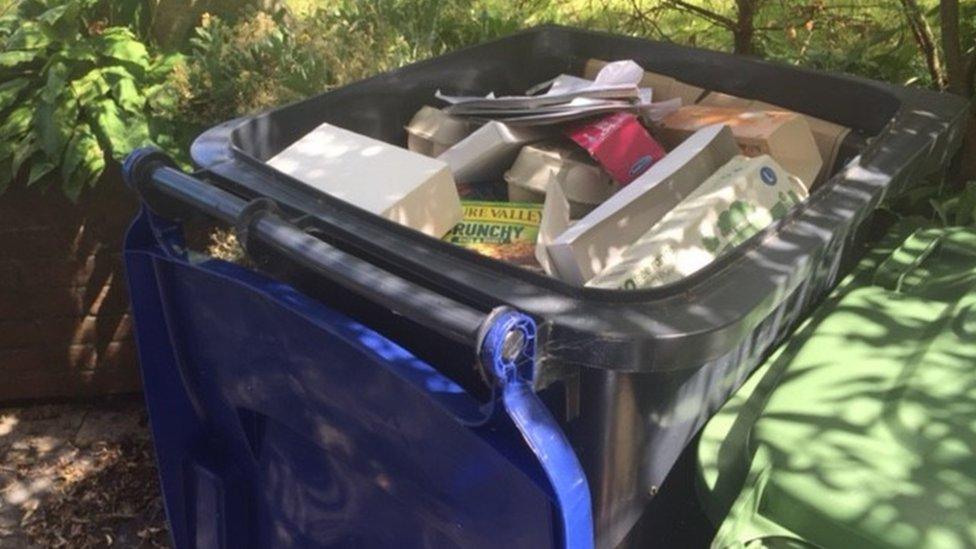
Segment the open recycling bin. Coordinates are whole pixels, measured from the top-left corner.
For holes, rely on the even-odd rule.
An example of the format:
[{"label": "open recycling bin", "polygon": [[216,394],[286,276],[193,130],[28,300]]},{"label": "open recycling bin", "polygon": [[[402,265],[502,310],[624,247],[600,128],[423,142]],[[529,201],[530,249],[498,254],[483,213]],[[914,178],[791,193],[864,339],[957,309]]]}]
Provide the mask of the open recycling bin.
[{"label": "open recycling bin", "polygon": [[[635,539],[635,526],[686,445],[764,356],[837,281],[873,211],[884,198],[941,169],[959,146],[966,103],[949,96],[669,44],[558,27],[541,27],[398,69],[297,103],[218,125],[197,138],[190,151],[199,171],[183,174],[157,152],[139,151],[127,160],[125,174],[146,205],[128,233],[125,251],[140,357],[168,515],[178,546],[356,545],[441,546],[622,546]],[[393,144],[405,143],[404,126],[438,89],[520,91],[561,73],[580,74],[587,59],[632,59],[644,67],[708,90],[761,100],[854,129],[830,178],[787,215],[708,266],[676,283],[641,291],[580,288],[452,246],[323,194],[269,168],[264,162],[324,121]],[[252,261],[249,267],[202,259],[186,250],[179,224],[200,214],[233,226]]]}]

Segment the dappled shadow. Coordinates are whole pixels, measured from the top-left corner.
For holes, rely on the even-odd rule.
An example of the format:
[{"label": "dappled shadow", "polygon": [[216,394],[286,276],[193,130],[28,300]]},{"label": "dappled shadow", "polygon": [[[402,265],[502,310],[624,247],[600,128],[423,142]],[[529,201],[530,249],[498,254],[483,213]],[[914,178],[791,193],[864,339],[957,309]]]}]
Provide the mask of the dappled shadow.
[{"label": "dappled shadow", "polygon": [[[749,521],[750,512],[731,500],[746,481],[762,500],[758,513],[799,536],[825,547],[875,542],[891,546],[968,546],[976,543],[972,512],[976,494],[976,442],[973,429],[976,418],[976,350],[973,346],[976,248],[971,248],[966,262],[950,249],[940,251],[923,264],[925,281],[900,293],[862,283],[850,283],[758,375],[741,397],[737,395],[705,431],[699,455],[704,469],[705,503],[714,518],[724,517],[731,509],[739,524]],[[736,528],[731,526],[716,540],[725,545],[735,539]],[[755,475],[768,470],[769,482],[757,489]],[[969,273],[969,285],[958,283],[964,273]]]},{"label": "dappled shadow", "polygon": [[93,405],[45,405],[0,410],[0,547],[168,547],[169,543],[152,453],[141,402],[126,399]]},{"label": "dappled shadow", "polygon": [[25,188],[19,183],[14,184],[0,203],[0,320],[4,328],[0,340],[0,370],[9,382],[0,386],[0,401],[56,397],[72,397],[136,391],[139,385],[128,307],[128,298],[122,274],[121,249],[122,235],[135,210],[136,200],[123,186],[116,169],[108,171],[98,187],[85,192],[77,204],[72,204],[54,188],[42,193],[37,187]]}]

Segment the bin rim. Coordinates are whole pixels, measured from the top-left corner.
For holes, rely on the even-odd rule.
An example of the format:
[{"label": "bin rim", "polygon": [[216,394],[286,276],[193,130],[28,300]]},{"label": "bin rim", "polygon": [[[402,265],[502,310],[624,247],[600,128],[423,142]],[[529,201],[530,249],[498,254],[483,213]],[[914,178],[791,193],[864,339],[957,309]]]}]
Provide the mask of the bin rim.
[{"label": "bin rim", "polygon": [[[910,89],[853,76],[824,73],[748,57],[548,24],[400,68],[308,99],[223,123],[204,132],[192,144],[190,157],[212,183],[244,195],[256,196],[256,189],[296,216],[314,217],[318,228],[357,252],[392,265],[400,274],[485,309],[506,304],[544,319],[544,340],[558,339],[563,353],[552,347],[542,354],[542,360],[556,359],[563,364],[627,371],[675,370],[721,358],[746,336],[810,275],[810,270],[829,247],[840,247],[891,190],[943,163],[959,145],[968,104],[962,98],[920,89]],[[319,98],[353,94],[360,88],[432,68],[510,42],[542,43],[551,49],[574,39],[603,41],[619,49],[648,47],[711,67],[722,65],[785,77],[825,77],[899,104],[886,123],[878,128],[854,128],[863,132],[878,132],[862,153],[830,178],[785,217],[703,269],[679,281],[653,289],[613,290],[574,287],[562,281],[497,261],[422,234],[328,196],[311,196],[301,183],[271,169],[242,145],[242,128],[269,123],[277,113],[309,104]],[[734,95],[741,90],[672,74],[691,84]],[[600,349],[585,349],[597,338]]]}]

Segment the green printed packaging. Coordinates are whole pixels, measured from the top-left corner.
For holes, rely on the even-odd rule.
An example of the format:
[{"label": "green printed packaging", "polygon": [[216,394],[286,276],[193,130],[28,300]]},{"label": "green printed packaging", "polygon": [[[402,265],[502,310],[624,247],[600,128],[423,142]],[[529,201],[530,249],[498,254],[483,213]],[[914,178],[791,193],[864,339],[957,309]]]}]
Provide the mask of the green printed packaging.
[{"label": "green printed packaging", "polygon": [[586,286],[616,289],[637,289],[658,286],[679,280],[703,268],[727,251],[741,244],[774,221],[786,215],[789,209],[807,197],[807,190],[800,179],[788,173],[768,155],[751,158],[737,156],[723,166],[624,252],[620,262],[598,274]]}]

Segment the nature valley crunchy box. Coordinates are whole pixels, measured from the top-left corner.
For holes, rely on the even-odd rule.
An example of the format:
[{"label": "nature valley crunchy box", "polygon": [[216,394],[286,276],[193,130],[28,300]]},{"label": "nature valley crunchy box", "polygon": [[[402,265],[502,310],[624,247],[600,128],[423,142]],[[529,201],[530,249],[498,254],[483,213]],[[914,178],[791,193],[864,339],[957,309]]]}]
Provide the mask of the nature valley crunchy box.
[{"label": "nature valley crunchy box", "polygon": [[449,242],[470,249],[487,256],[528,267],[539,268],[534,253],[536,240],[538,236],[542,210],[542,204],[506,202],[474,201],[462,200],[463,219],[443,239]]},{"label": "nature valley crunchy box", "polygon": [[752,158],[738,156],[723,166],[632,245],[624,251],[620,262],[600,273],[586,285],[595,287],[619,289],[636,289],[657,286],[676,281],[701,269],[729,250],[741,244],[774,221],[786,215],[789,209],[807,197],[806,188],[798,178],[787,172],[770,157],[765,155]]}]

